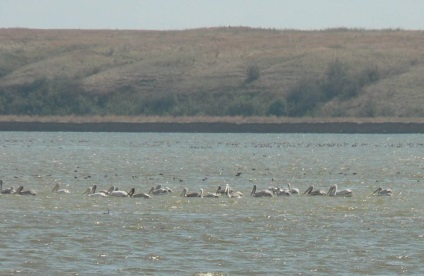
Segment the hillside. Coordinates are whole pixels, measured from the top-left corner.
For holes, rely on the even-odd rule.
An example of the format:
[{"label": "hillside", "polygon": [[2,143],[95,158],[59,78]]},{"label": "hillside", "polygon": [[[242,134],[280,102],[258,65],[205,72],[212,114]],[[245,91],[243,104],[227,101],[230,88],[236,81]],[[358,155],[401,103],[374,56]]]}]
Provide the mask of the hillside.
[{"label": "hillside", "polygon": [[[75,30],[0,29],[0,96],[7,95],[0,99],[0,115],[21,115],[23,111],[12,113],[11,100],[14,108],[30,109],[29,115],[69,115],[76,113],[73,109],[60,114],[51,106],[52,114],[42,108],[45,104],[58,105],[69,102],[69,98],[49,104],[48,96],[34,108],[34,101],[44,95],[66,91],[61,82],[82,94],[71,97],[84,99],[75,104],[91,101],[89,106],[82,110],[80,115],[168,115],[175,116],[266,115],[277,98],[282,100],[284,109],[289,111],[291,106],[311,100],[315,102],[300,113],[284,113],[276,115],[326,117],[424,117],[424,92],[424,32],[399,30],[360,30],[340,29],[312,31],[254,29],[240,27],[230,27],[176,31]],[[322,88],[333,63],[342,65],[343,72],[355,80],[347,83],[356,89],[351,95],[313,98],[306,96],[295,102],[294,92],[315,91],[307,87],[302,89],[304,83],[312,83]],[[364,72],[371,76],[376,76],[356,84]],[[19,101],[33,97],[32,102],[19,105]],[[148,101],[150,105],[140,109],[140,104]],[[13,98],[19,91],[20,99]]]}]

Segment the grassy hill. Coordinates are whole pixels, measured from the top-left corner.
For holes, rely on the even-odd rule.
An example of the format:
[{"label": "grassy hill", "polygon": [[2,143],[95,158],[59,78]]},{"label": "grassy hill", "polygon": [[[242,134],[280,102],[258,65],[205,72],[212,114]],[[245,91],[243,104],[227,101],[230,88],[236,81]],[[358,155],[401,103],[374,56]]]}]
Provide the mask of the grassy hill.
[{"label": "grassy hill", "polygon": [[[284,112],[275,114],[287,116],[340,117],[424,117],[424,31],[334,29],[318,31],[255,29],[240,27],[229,27],[175,31],[78,30],[0,29],[0,97],[6,94],[0,102],[0,114],[22,114],[11,112],[10,102],[20,108],[19,102],[34,97],[27,105],[31,105],[43,95],[48,94],[36,110],[32,105],[30,115],[61,115],[57,111],[36,113],[45,104],[58,105],[69,100],[48,102],[52,94],[65,92],[71,88],[80,91],[71,98],[82,97],[80,103],[91,101],[82,114],[95,115],[152,115],[193,116],[272,115],[272,104],[279,100]],[[337,93],[329,96],[310,96],[318,90],[326,94],[329,86]],[[11,98],[13,93],[22,95],[20,99]],[[296,109],[307,108],[299,113],[292,113]],[[342,89],[347,90],[346,94],[336,94]],[[346,79],[345,83],[339,83],[340,79]],[[67,115],[75,113],[71,108]]]}]

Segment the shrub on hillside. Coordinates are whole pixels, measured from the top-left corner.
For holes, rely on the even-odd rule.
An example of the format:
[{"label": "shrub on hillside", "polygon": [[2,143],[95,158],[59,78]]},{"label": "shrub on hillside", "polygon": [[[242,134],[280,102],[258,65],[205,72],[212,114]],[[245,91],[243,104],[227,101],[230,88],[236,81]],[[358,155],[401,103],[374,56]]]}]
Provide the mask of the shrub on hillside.
[{"label": "shrub on hillside", "polygon": [[310,113],[322,100],[323,96],[319,86],[316,81],[308,80],[304,80],[299,82],[296,86],[291,89],[287,98],[287,112],[288,116],[293,117],[300,117]]},{"label": "shrub on hillside", "polygon": [[247,68],[246,75],[245,83],[250,83],[255,81],[261,77],[259,76],[261,76],[259,67],[256,65],[252,65]]},{"label": "shrub on hillside", "polygon": [[280,98],[271,103],[268,108],[266,114],[268,116],[276,116],[278,117],[286,115],[287,110],[287,104],[285,100]]}]

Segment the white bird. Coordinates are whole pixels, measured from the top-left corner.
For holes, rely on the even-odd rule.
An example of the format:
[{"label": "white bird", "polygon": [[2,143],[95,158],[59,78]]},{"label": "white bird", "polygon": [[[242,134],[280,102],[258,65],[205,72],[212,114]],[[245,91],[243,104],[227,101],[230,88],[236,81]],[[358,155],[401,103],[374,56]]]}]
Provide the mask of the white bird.
[{"label": "white bird", "polygon": [[313,188],[314,190],[314,185],[312,185],[302,194],[307,194],[312,196],[319,195],[326,195],[327,193],[325,191],[321,190],[315,190],[314,192]]},{"label": "white bird", "polygon": [[291,194],[299,194],[300,192],[298,188],[292,188],[290,183],[288,183],[288,189]]},{"label": "white bird", "polygon": [[68,194],[71,192],[67,189],[59,189],[60,187],[60,183],[56,183],[56,184],[52,190],[51,193],[63,193]]},{"label": "white bird", "polygon": [[275,195],[278,196],[289,196],[291,195],[288,189],[283,189],[278,187],[274,187],[272,186],[267,189],[270,191]]},{"label": "white bird", "polygon": [[203,197],[210,198],[218,198],[222,195],[221,194],[209,192],[205,194],[204,193]]},{"label": "white bird", "polygon": [[98,191],[100,192],[98,193],[103,193],[107,195],[108,195],[114,191],[118,190],[118,188],[116,188],[113,184],[109,189],[105,190]]},{"label": "white bird", "polygon": [[91,197],[93,196],[95,197],[99,196],[101,197],[105,197],[107,196],[106,193],[102,192],[96,192],[97,185],[93,185],[92,187],[87,188],[87,190],[82,194],[86,194]]},{"label": "white bird", "polygon": [[188,193],[188,189],[186,188],[184,188],[182,192],[181,197],[198,197],[202,198],[203,196],[203,189],[200,189],[200,192],[196,192]]},{"label": "white bird", "polygon": [[36,192],[32,190],[29,190],[23,191],[24,186],[23,188],[23,186],[19,186],[15,193],[15,194],[22,195],[37,195],[37,193]]},{"label": "white bird", "polygon": [[148,199],[151,199],[151,196],[149,194],[143,193],[139,193],[135,194],[135,188],[132,188],[128,193],[129,196],[132,197],[140,197]]},{"label": "white bird", "polygon": [[391,196],[393,193],[391,189],[390,188],[384,189],[381,187],[380,187],[375,191],[374,191],[372,195],[377,194],[375,195],[382,196]]},{"label": "white bird", "polygon": [[230,198],[239,198],[243,197],[243,194],[239,191],[234,191],[233,189],[229,189],[229,187],[227,184],[225,195]]},{"label": "white bird", "polygon": [[127,197],[129,196],[129,192],[124,191],[122,190],[114,189],[114,190],[109,192],[108,195],[116,197]]},{"label": "white bird", "polygon": [[291,196],[291,194],[289,190],[287,189],[282,189],[281,188],[277,189],[274,193],[276,194],[274,195],[281,196]]},{"label": "white bird", "polygon": [[152,187],[150,191],[149,190],[149,194],[158,195],[165,195],[169,194],[173,192],[169,187],[161,187],[161,185],[157,185],[156,187]]},{"label": "white bird", "polygon": [[269,190],[256,191],[257,189],[256,185],[254,185],[251,193],[251,196],[258,197],[273,197],[273,192]]},{"label": "white bird", "polygon": [[235,192],[234,191],[229,185],[230,184],[226,184],[224,189],[220,186],[218,186],[218,188],[216,192],[218,194],[227,194],[227,190],[228,191],[231,193]]},{"label": "white bird", "polygon": [[327,194],[330,196],[337,196],[348,197],[352,197],[353,195],[353,193],[351,189],[339,190],[337,184],[335,184],[331,186]]},{"label": "white bird", "polygon": [[271,186],[267,189],[273,192],[274,194],[278,191],[282,189],[274,186]]}]

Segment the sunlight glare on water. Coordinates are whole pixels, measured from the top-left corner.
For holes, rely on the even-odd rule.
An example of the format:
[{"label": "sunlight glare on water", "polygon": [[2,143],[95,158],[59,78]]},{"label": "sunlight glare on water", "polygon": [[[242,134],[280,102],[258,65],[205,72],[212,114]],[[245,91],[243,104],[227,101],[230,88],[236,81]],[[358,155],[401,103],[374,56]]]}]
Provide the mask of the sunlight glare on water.
[{"label": "sunlight glare on water", "polygon": [[[131,275],[199,275],[203,273],[212,275],[345,274],[422,274],[424,270],[423,232],[424,224],[423,204],[424,148],[420,135],[263,134],[90,133],[64,133],[2,132],[0,157],[2,166],[0,174],[4,188],[21,185],[38,193],[34,196],[1,194],[0,255],[0,274],[37,273],[76,275],[86,274]],[[94,184],[102,191],[113,185],[126,192],[134,187],[136,191],[145,193],[158,184],[169,187],[174,191],[171,195],[154,196],[150,199],[136,198],[90,197],[82,193]],[[184,186],[191,192],[213,192],[227,184],[244,194],[244,198],[180,198]],[[254,184],[261,190],[273,186],[286,188],[288,183],[300,190],[300,194],[287,197],[259,198],[249,196]],[[327,191],[334,183],[341,189],[352,189],[353,197],[309,196],[301,194],[310,186]],[[391,197],[370,195],[380,186],[394,190]],[[57,182],[71,194],[50,193]]]}]

